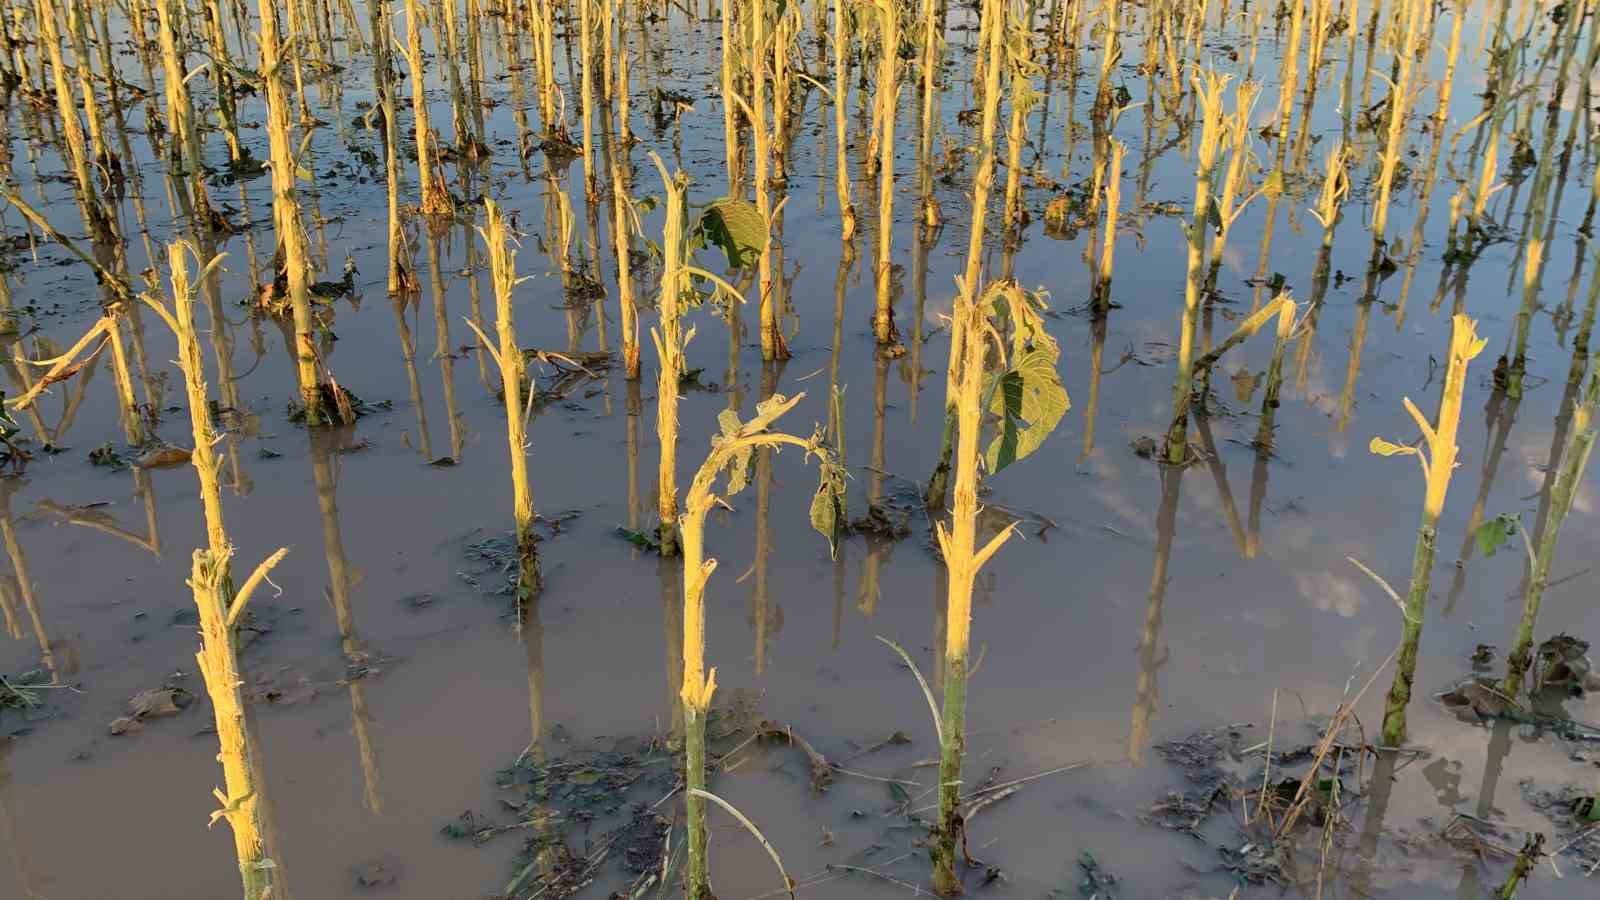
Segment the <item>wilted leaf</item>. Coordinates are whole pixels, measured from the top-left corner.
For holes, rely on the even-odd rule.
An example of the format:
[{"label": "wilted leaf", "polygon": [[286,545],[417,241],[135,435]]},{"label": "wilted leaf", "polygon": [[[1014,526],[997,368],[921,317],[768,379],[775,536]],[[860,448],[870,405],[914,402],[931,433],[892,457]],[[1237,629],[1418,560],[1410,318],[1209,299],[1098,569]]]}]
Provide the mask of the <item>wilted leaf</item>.
[{"label": "wilted leaf", "polygon": [[754,455],[753,450],[747,449],[733,455],[728,467],[728,477],[726,489],[727,495],[731,497],[738,494],[748,485],[750,467]]},{"label": "wilted leaf", "polygon": [[179,714],[192,698],[189,693],[180,688],[164,687],[141,691],[128,700],[128,713],[137,718],[159,717]]},{"label": "wilted leaf", "polygon": [[1415,455],[1420,453],[1418,448],[1406,445],[1396,444],[1375,436],[1369,444],[1369,451],[1374,454],[1383,456],[1404,455]]},{"label": "wilted leaf", "polygon": [[1492,557],[1500,547],[1504,545],[1511,536],[1516,535],[1520,521],[1518,517],[1507,514],[1503,514],[1479,525],[1474,534],[1478,547],[1485,557]]},{"label": "wilted leaf", "polygon": [[154,449],[143,454],[136,460],[136,465],[142,468],[166,468],[185,464],[189,462],[191,457],[191,451],[183,448],[167,446]]},{"label": "wilted leaf", "polygon": [[1056,369],[1056,353],[1037,348],[1023,354],[1011,369],[1000,376],[992,391],[989,411],[999,418],[998,432],[985,451],[985,463],[988,473],[993,474],[1036,450],[1053,430],[1070,407],[1070,401]]},{"label": "wilted leaf", "polygon": [[830,548],[830,556],[836,556],[837,542],[844,532],[847,519],[845,474],[843,468],[832,462],[824,461],[820,467],[819,485],[810,507],[810,520],[812,528],[828,540]]},{"label": "wilted leaf", "polygon": [[767,237],[767,224],[753,203],[740,198],[725,197],[712,202],[702,213],[692,230],[691,249],[710,244],[718,246],[725,252],[730,267],[739,268],[752,265],[766,243]]},{"label": "wilted leaf", "polygon": [[130,733],[136,733],[143,730],[143,722],[133,717],[119,717],[111,722],[109,726],[109,733],[114,736],[119,736]]}]

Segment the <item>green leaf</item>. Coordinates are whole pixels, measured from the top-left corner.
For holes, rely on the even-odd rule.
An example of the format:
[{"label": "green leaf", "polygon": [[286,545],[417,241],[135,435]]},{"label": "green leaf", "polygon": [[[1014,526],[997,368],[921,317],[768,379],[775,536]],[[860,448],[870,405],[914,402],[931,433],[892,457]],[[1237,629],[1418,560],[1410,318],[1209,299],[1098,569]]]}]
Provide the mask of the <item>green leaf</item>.
[{"label": "green leaf", "polygon": [[886,782],[889,795],[891,800],[896,808],[902,808],[908,805],[912,799],[905,787],[895,781]]},{"label": "green leaf", "polygon": [[820,467],[819,485],[810,507],[810,520],[812,528],[828,540],[830,548],[830,556],[836,558],[837,543],[844,533],[847,519],[845,504],[846,493],[845,474],[841,466],[825,459]]},{"label": "green leaf", "polygon": [[712,202],[702,213],[692,229],[691,250],[711,244],[720,247],[727,256],[729,266],[733,268],[747,267],[754,264],[767,240],[767,228],[765,220],[752,202],[739,198],[725,197]]},{"label": "green leaf", "polygon": [[1056,368],[1057,352],[1052,344],[1048,349],[1037,347],[1024,353],[1010,370],[999,376],[998,383],[991,388],[990,412],[999,418],[998,432],[984,453],[987,472],[994,474],[1036,450],[1057,425],[1070,407],[1070,401]]},{"label": "green leaf", "polygon": [[1478,526],[1474,533],[1478,548],[1485,557],[1492,557],[1500,547],[1504,545],[1511,536],[1516,535],[1520,521],[1518,517],[1507,514],[1502,514]]}]

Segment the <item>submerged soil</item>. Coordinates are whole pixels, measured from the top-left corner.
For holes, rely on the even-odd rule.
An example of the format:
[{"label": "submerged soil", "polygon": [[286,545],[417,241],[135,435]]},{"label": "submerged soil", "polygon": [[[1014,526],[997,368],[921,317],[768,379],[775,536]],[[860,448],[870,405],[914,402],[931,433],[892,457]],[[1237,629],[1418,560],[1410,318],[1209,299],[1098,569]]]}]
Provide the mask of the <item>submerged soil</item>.
[{"label": "submerged soil", "polygon": [[[1479,645],[1509,646],[1521,608],[1522,557],[1515,544],[1484,558],[1468,530],[1472,509],[1535,518],[1571,417],[1570,342],[1595,269],[1581,224],[1595,163],[1587,111],[1550,228],[1543,308],[1533,321],[1527,394],[1509,401],[1490,374],[1515,325],[1526,188],[1514,181],[1489,206],[1508,234],[1464,270],[1441,261],[1450,180],[1420,198],[1431,135],[1414,126],[1389,230],[1414,251],[1367,290],[1373,131],[1359,133],[1354,192],[1330,255],[1335,274],[1291,351],[1270,453],[1255,445],[1270,334],[1231,350],[1214,378],[1212,412],[1198,424],[1207,462],[1168,471],[1135,447],[1166,432],[1184,276],[1181,222],[1193,194],[1192,140],[1160,110],[1136,24],[1116,76],[1133,98],[1116,131],[1130,145],[1111,311],[1102,332],[1088,313],[1087,231],[1046,233],[1044,207],[1087,176],[1097,36],[1036,80],[1044,99],[1028,116],[1031,226],[1009,245],[995,237],[990,267],[1048,291],[1072,411],[1037,454],[987,481],[990,511],[1024,520],[1024,531],[983,574],[975,610],[967,779],[996,784],[1056,769],[972,816],[969,851],[993,869],[970,877],[1019,896],[1186,897],[1316,896],[1479,897],[1505,879],[1509,857],[1457,839],[1461,820],[1514,852],[1532,830],[1573,851],[1537,868],[1520,898],[1576,897],[1594,890],[1554,792],[1600,784],[1600,746],[1518,721],[1467,722],[1431,697],[1462,680]],[[209,366],[227,356],[239,405],[226,416],[226,521],[244,563],[291,548],[254,606],[244,656],[281,863],[297,897],[483,897],[502,891],[540,850],[528,785],[565,786],[549,803],[579,858],[618,825],[630,828],[588,895],[634,884],[660,840],[634,802],[674,822],[671,765],[681,571],[617,534],[653,526],[654,377],[629,385],[616,365],[579,378],[535,363],[542,399],[530,428],[530,470],[542,525],[545,592],[521,622],[503,588],[512,505],[498,376],[463,319],[492,303],[474,208],[441,233],[414,229],[420,294],[386,296],[382,140],[357,120],[371,102],[369,59],[338,38],[329,50],[347,70],[307,80],[319,124],[311,144],[312,244],[327,280],[353,259],[355,294],[329,301],[328,366],[372,410],[352,427],[310,433],[287,418],[295,378],[282,326],[247,307],[273,250],[268,178],[218,179],[212,195],[242,231],[225,242],[224,318],[203,322]],[[757,733],[716,775],[713,788],[757,824],[809,896],[898,896],[927,877],[911,814],[933,799],[935,733],[915,680],[877,635],[899,642],[930,675],[943,639],[943,574],[916,494],[937,461],[952,279],[964,261],[970,163],[933,185],[949,225],[931,233],[916,226],[917,92],[902,91],[894,256],[904,356],[876,354],[871,329],[875,181],[854,172],[865,233],[841,249],[834,198],[831,107],[802,84],[781,233],[790,361],[761,365],[754,307],[696,310],[679,459],[686,482],[725,408],[749,411],[764,394],[807,392],[789,428],[827,420],[830,382],[841,388],[853,517],[877,501],[896,525],[846,539],[835,557],[807,526],[810,474],[784,453],[710,525],[709,653],[732,724],[720,752]],[[66,687],[34,690],[39,707],[0,709],[0,893],[31,898],[230,896],[239,888],[226,828],[205,829],[219,777],[185,576],[204,531],[192,469],[92,464],[139,457],[125,442],[107,359],[53,388],[22,426],[34,459],[1,486],[14,613],[0,647],[0,675],[52,671]],[[1329,715],[1396,647],[1402,615],[1350,556],[1404,589],[1423,491],[1414,465],[1366,452],[1372,436],[1413,437],[1401,397],[1436,403],[1453,311],[1475,316],[1491,347],[1470,372],[1455,483],[1444,515],[1406,753],[1382,784],[1352,764],[1320,889],[1320,825],[1307,820],[1288,866],[1262,860],[1263,837],[1227,786],[1254,784],[1269,736],[1281,751],[1316,743]],[[609,201],[584,203],[581,168],[519,155],[518,108],[536,122],[524,38],[507,42],[503,17],[482,18],[487,162],[446,167],[458,197],[495,196],[523,230],[517,321],[524,345],[571,354],[617,349]],[[659,193],[647,148],[691,173],[693,203],[722,196],[726,182],[717,82],[718,24],[672,8],[635,39],[635,195]],[[1307,301],[1322,231],[1311,216],[1322,147],[1286,194],[1256,200],[1234,226],[1206,326],[1220,340],[1277,276]],[[25,355],[69,346],[99,312],[93,272],[44,240],[4,257]],[[163,242],[181,233],[140,105],[127,109],[128,191],[119,204],[132,272],[164,264]],[[1592,475],[1564,532],[1537,636],[1600,634]],[[61,152],[15,94],[5,109],[12,182],[64,232],[82,236]],[[723,900],[775,895],[782,883],[758,842],[713,809],[712,876]],[[138,387],[166,440],[189,436],[172,340],[146,315]],[[952,6],[941,143],[969,144],[974,19]],[[572,198],[574,256],[606,294],[568,293],[554,259],[553,187]],[[1331,40],[1308,139],[1338,137],[1347,44]],[[1250,18],[1215,12],[1200,57],[1233,70],[1249,42]],[[1451,134],[1479,112],[1484,66],[1458,68]],[[836,766],[823,793],[807,755],[770,731],[793,732]],[[1268,11],[1256,71],[1275,74],[1282,40]],[[1375,743],[1387,671],[1356,709]],[[260,99],[248,99],[243,140],[265,158]],[[1600,722],[1593,696],[1564,699],[1559,711],[1579,722]],[[851,99],[852,155],[864,155],[870,116]],[[150,81],[125,36],[115,54],[126,80]],[[430,71],[434,123],[449,133],[449,93]],[[686,105],[652,119],[651,88],[680,93]],[[1468,179],[1477,169],[1467,138],[1444,155]],[[1199,733],[1222,747],[1198,762],[1182,749]],[[1473,44],[1485,11],[1471,8],[1463,44]],[[1091,356],[1101,369],[1090,434]],[[29,232],[5,211],[7,240]]]}]

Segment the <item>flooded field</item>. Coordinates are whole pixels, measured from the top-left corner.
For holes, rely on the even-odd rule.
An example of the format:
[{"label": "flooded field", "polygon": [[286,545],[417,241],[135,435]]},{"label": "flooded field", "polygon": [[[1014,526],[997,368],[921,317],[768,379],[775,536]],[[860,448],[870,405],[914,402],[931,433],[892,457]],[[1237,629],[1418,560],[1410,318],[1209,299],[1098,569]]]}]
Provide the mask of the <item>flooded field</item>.
[{"label": "flooded field", "polygon": [[965,893],[1038,898],[1565,898],[1600,895],[1600,704],[1587,641],[1600,633],[1596,478],[1587,474],[1600,400],[1594,219],[1600,191],[1596,3],[1288,0],[1284,3],[880,0],[653,4],[603,0],[320,2],[0,0],[0,228],[1,420],[0,897],[335,897],[881,897]]}]

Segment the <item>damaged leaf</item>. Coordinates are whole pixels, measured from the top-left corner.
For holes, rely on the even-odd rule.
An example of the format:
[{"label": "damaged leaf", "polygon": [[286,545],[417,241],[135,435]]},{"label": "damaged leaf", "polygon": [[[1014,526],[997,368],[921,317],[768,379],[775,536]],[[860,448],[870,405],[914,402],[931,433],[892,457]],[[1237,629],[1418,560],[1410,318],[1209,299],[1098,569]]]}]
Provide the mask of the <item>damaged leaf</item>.
[{"label": "damaged leaf", "polygon": [[1478,526],[1474,533],[1475,540],[1480,551],[1485,557],[1492,557],[1507,541],[1509,537],[1516,535],[1520,519],[1515,515],[1503,514]]},{"label": "damaged leaf", "polygon": [[831,558],[836,558],[838,541],[844,535],[847,525],[845,472],[843,468],[825,457],[820,467],[819,483],[810,508],[810,522],[814,530],[828,540]]},{"label": "damaged leaf", "polygon": [[766,243],[767,231],[766,223],[753,203],[741,198],[725,197],[712,202],[702,213],[691,230],[689,245],[691,252],[708,245],[714,245],[724,250],[730,268],[742,268],[752,265]]},{"label": "damaged leaf", "polygon": [[1070,408],[1070,401],[1057,369],[1060,353],[1059,344],[1046,332],[1040,311],[1044,306],[1037,298],[1024,292],[1013,283],[998,285],[992,310],[996,326],[1011,331],[1011,368],[992,379],[988,387],[988,412],[998,419],[997,432],[986,449],[984,458],[987,471],[994,474],[1039,448]]}]

